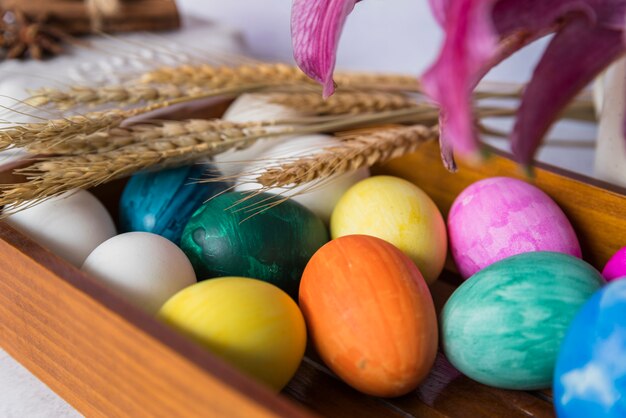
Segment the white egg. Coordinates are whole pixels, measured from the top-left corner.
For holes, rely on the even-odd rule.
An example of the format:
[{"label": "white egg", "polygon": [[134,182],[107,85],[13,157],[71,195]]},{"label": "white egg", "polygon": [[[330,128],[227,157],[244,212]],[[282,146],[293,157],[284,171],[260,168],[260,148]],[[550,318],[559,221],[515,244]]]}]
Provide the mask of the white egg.
[{"label": "white egg", "polygon": [[102,243],[116,234],[116,229],[113,221],[106,209],[98,199],[89,192],[84,190],[73,190],[13,214],[6,219],[7,223],[31,238],[44,247],[76,266],[80,267],[92,250]]},{"label": "white egg", "polygon": [[[235,122],[269,121],[304,116],[296,110],[278,104],[270,103],[266,97],[248,94],[241,96],[233,102],[222,117],[222,119]],[[274,145],[283,141],[287,138],[273,138],[271,139],[260,139],[253,143],[251,146],[241,150],[230,150],[214,156],[213,160],[221,172],[226,176],[238,175],[247,162],[255,159],[258,155]],[[266,128],[271,131],[274,128]]]},{"label": "white egg", "polygon": [[155,314],[168,299],[180,290],[195,283],[196,278],[192,265],[181,249],[167,239],[155,234],[144,232],[130,232],[115,236],[98,246],[87,258],[82,266],[82,270],[101,281],[133,304],[151,314]]},{"label": "white egg", "polygon": [[[369,176],[369,171],[366,167],[356,171],[317,181],[310,182],[293,188],[278,187],[270,188],[267,192],[291,198],[308,208],[320,217],[324,222],[328,223],[332,212],[336,204],[341,197],[351,186]],[[235,191],[243,191],[258,190],[262,187],[255,179],[269,167],[275,166],[282,161],[292,161],[296,158],[306,157],[320,152],[325,148],[338,145],[340,141],[332,136],[318,134],[296,137],[275,145],[257,157],[256,161],[249,164],[241,170],[245,176],[239,177]]]}]

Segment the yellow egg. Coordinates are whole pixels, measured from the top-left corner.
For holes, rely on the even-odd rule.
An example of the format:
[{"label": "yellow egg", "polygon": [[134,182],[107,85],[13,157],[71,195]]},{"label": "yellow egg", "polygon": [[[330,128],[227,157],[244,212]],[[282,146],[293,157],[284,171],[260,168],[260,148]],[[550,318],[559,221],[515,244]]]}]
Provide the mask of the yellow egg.
[{"label": "yellow egg", "polygon": [[227,277],[203,281],[182,290],[165,303],[158,314],[159,318],[193,339],[214,353],[249,375],[265,383],[277,391],[283,388],[294,375],[303,357],[306,344],[306,330],[303,317],[296,303],[285,292],[270,284],[259,280],[237,277]]},{"label": "yellow egg", "polygon": [[408,181],[390,176],[376,176],[362,181],[351,187],[340,199],[331,216],[331,234],[333,239],[346,235],[359,234],[371,235],[385,240],[399,248],[415,262],[428,283],[435,281],[443,269],[447,248],[447,239],[445,225],[442,215],[430,197],[418,187]]}]

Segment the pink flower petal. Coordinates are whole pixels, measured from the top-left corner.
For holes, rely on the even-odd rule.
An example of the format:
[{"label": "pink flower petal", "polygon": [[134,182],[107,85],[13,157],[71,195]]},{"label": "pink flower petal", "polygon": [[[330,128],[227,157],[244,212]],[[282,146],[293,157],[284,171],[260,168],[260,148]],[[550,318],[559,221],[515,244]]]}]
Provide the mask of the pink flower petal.
[{"label": "pink flower petal", "polygon": [[[540,37],[559,29],[573,20],[592,26],[614,26],[624,21],[623,5],[626,0],[430,0],[431,6],[438,21],[443,25],[446,36],[439,56],[434,65],[427,71],[422,80],[425,92],[440,105],[442,114],[440,120],[442,132],[440,139],[445,164],[452,162],[452,150],[466,157],[474,158],[478,156],[478,142],[472,110],[471,92],[483,76],[494,66],[520,48]],[[518,141],[528,141],[532,144],[539,144],[540,138],[524,135]],[[550,114],[538,106],[534,111],[546,117]],[[533,132],[538,135],[546,134],[542,127]],[[587,73],[584,69],[580,74],[582,80]],[[548,125],[557,115],[546,121]],[[575,68],[578,63],[572,61],[571,65]],[[527,108],[526,112],[530,114],[533,110]],[[561,93],[557,90],[553,90],[556,95]]]},{"label": "pink flower petal", "polygon": [[500,0],[493,6],[492,17],[496,31],[502,36],[506,36],[515,32],[521,31],[529,33],[532,32],[539,32],[554,25],[558,20],[571,14],[581,14],[592,22],[598,20],[597,11],[595,6],[599,3],[613,0]]},{"label": "pink flower petal", "polygon": [[337,48],[342,29],[347,17],[358,0],[294,0],[292,11],[291,26],[293,47],[295,60],[304,73],[324,86],[323,94],[326,98],[333,93],[335,87],[332,77],[335,65]]},{"label": "pink flower petal", "polygon": [[[478,153],[478,146],[472,112],[471,92],[483,74],[485,66],[496,55],[498,38],[491,23],[491,9],[495,0],[447,0],[445,14],[442,19],[446,36],[441,52],[435,63],[423,76],[422,81],[425,92],[440,105],[443,117],[441,119],[442,133],[440,140],[442,151],[451,147],[460,154],[471,157]],[[444,156],[451,152],[446,150]]]},{"label": "pink flower petal", "polygon": [[532,78],[524,92],[511,138],[513,153],[519,162],[526,165],[530,164],[543,137],[568,102],[600,72],[623,53],[624,49],[621,32],[591,24],[585,19],[574,19],[555,35],[536,68]]}]

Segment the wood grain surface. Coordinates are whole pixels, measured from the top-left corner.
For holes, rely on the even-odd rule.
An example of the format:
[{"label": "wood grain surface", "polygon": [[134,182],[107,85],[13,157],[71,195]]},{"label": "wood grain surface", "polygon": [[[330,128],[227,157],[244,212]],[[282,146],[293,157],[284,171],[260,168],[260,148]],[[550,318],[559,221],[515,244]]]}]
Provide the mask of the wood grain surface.
[{"label": "wood grain surface", "polygon": [[[118,13],[112,16],[104,17],[101,30],[106,32],[150,31],[177,29],[180,25],[180,17],[174,0],[124,0]],[[72,34],[84,34],[92,32],[92,22],[83,0],[0,0],[0,7],[4,9],[18,9],[32,17],[47,16],[51,22],[61,23],[65,32]]]},{"label": "wood grain surface", "polygon": [[[433,369],[417,390],[401,398],[381,399],[362,395],[342,383],[321,362],[313,352],[308,353],[296,376],[280,396],[272,394],[175,332],[129,305],[88,277],[4,224],[0,222],[0,345],[86,416],[248,417],[267,416],[303,417],[315,414],[331,417],[554,417],[549,391],[525,392],[494,389],[474,382],[460,374],[440,353]],[[538,167],[533,181],[553,197],[571,219],[583,245],[585,257],[599,268],[613,252],[622,246],[626,231],[626,199],[622,190],[585,179]],[[502,175],[523,177],[515,164],[495,154],[485,166],[473,171],[462,165],[459,174],[449,174],[442,168],[436,146],[427,145],[414,154],[377,169],[379,173],[398,175],[412,180],[429,193],[445,213],[458,193],[470,183],[486,176]],[[454,273],[447,272],[430,288],[438,311],[460,281]],[[94,190],[111,209],[115,208],[123,181]]]},{"label": "wood grain surface", "polygon": [[0,346],[86,416],[157,417],[267,417],[282,416],[305,417],[310,415],[224,364],[202,349],[142,312],[129,305],[93,280],[2,222],[0,228]]}]

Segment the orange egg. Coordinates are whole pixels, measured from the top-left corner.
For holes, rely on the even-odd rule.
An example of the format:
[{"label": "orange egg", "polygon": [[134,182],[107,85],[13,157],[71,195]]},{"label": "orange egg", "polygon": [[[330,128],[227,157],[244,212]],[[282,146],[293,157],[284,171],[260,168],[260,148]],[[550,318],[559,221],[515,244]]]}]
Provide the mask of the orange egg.
[{"label": "orange egg", "polygon": [[413,390],[428,373],[434,361],[437,349],[438,334],[435,310],[429,290],[418,268],[405,254],[392,245],[378,238],[362,235],[349,235],[331,241],[318,250],[309,262],[304,272],[300,286],[299,301],[312,341],[323,360],[341,379],[358,390],[371,395],[386,397],[399,396]]}]

